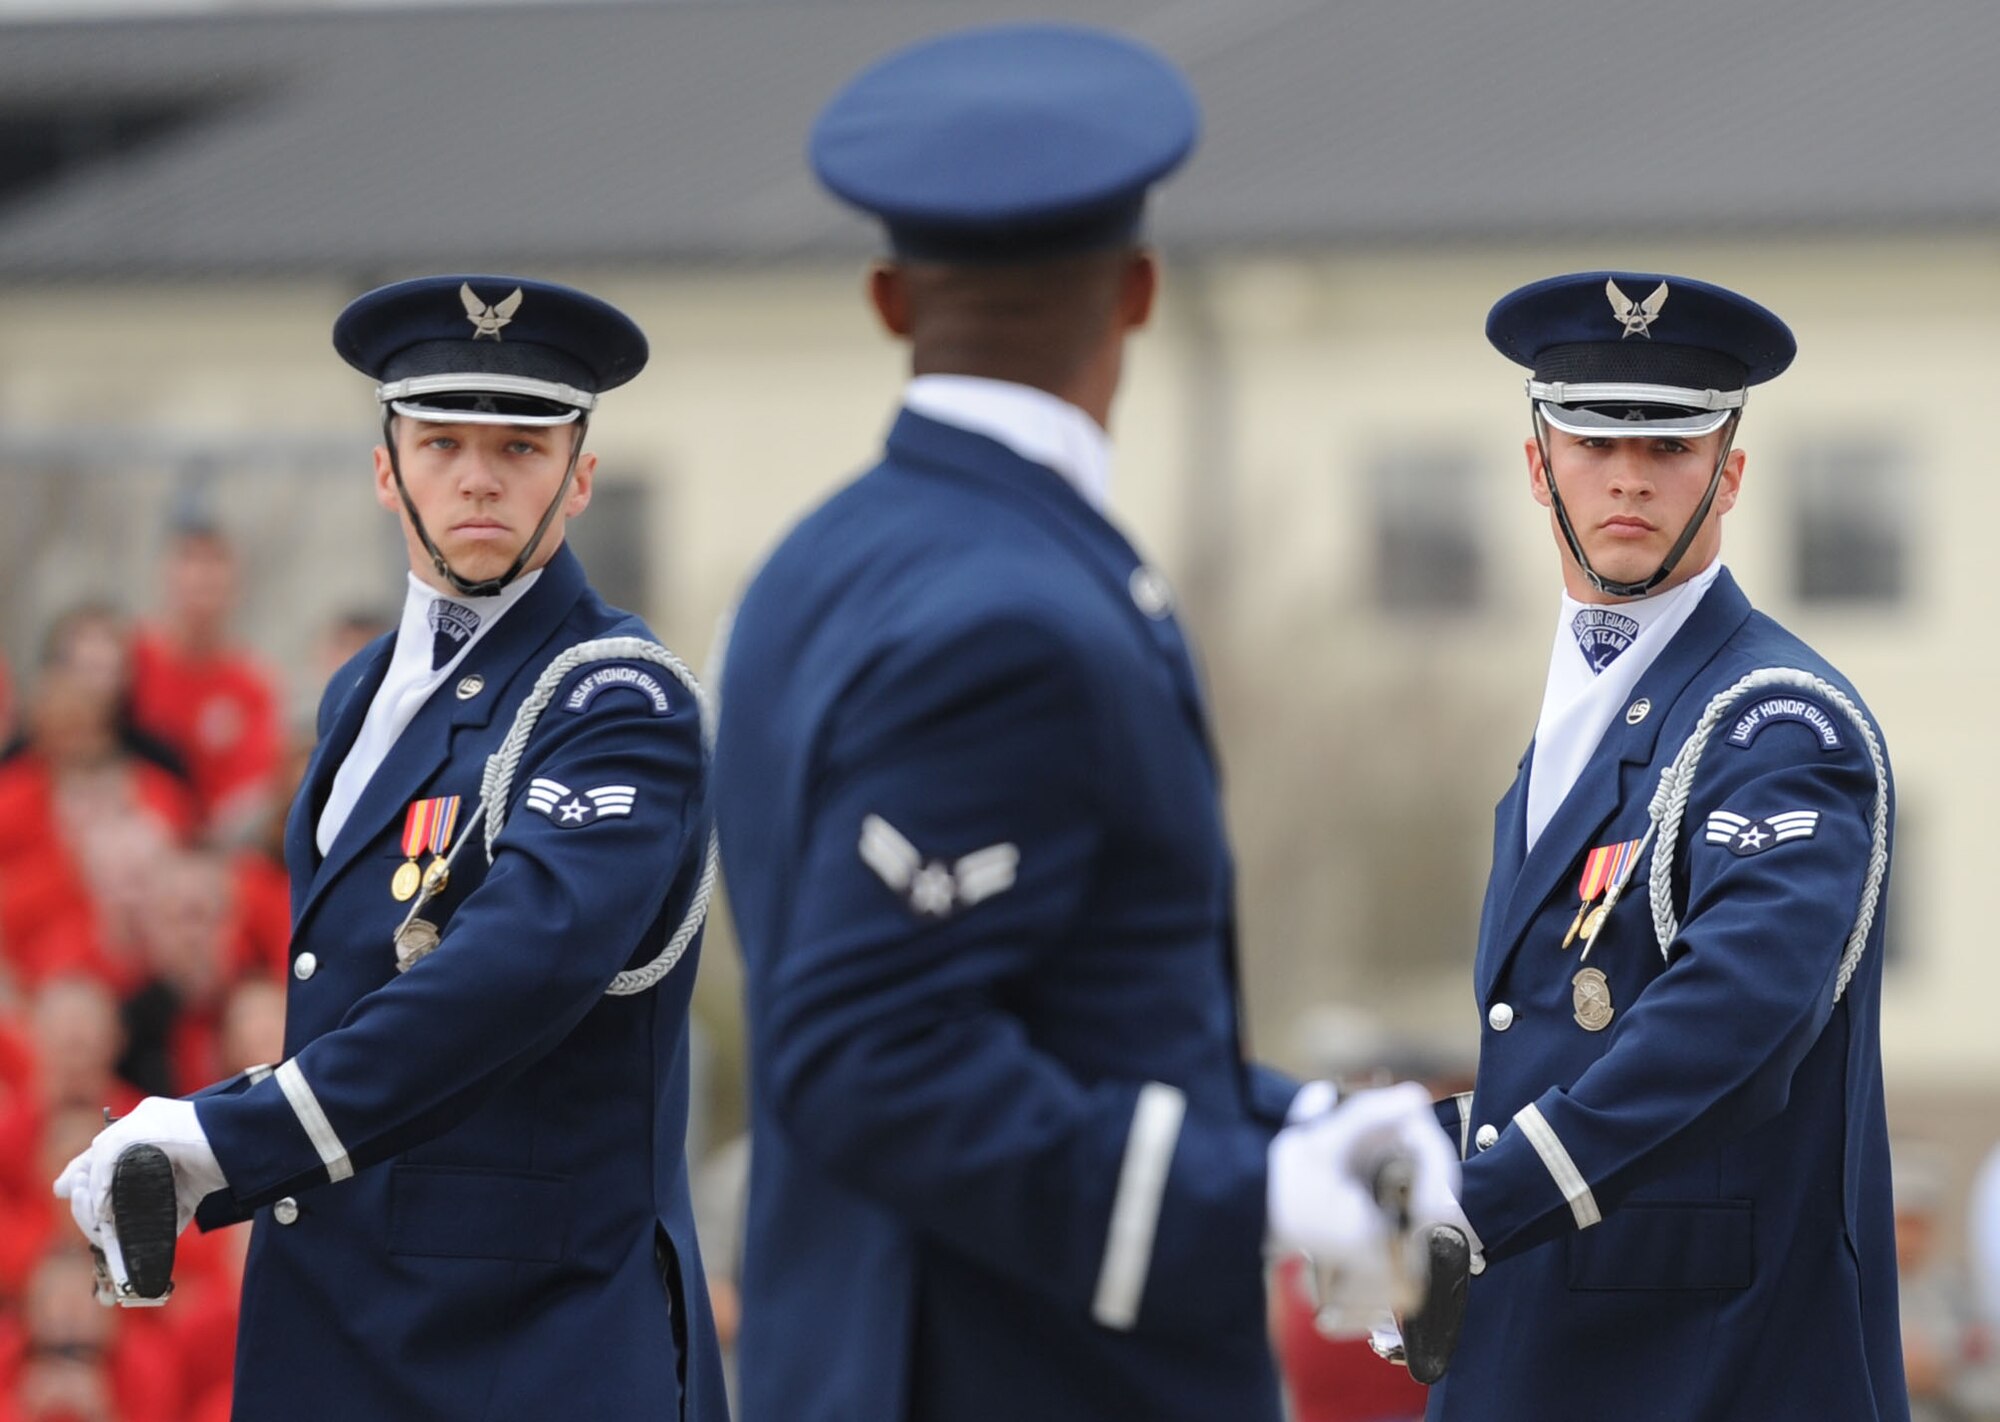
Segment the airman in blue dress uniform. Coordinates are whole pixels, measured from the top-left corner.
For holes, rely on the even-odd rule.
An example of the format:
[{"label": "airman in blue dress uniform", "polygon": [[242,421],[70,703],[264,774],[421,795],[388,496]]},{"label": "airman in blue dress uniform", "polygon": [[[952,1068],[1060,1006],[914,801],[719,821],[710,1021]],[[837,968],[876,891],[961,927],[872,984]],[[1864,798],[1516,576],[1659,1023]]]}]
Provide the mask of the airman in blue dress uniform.
[{"label": "airman in blue dress uniform", "polygon": [[638,327],[595,297],[547,283],[475,274],[404,281],[357,298],[334,328],[338,352],[377,382],[385,429],[375,456],[377,499],[400,517],[412,568],[402,624],[334,674],[319,711],[319,740],[286,829],[294,921],[284,1059],[181,1101],[152,1098],[102,1134],[57,1184],[94,1242],[117,1243],[106,1209],[111,1162],[133,1142],[159,1144],[172,1161],[181,1214],[211,1227],[254,1217],[238,1347],[234,1414],[244,1418],[542,1419],[564,1417],[724,1419],[726,1409],[682,1157],[688,1093],[688,1004],[707,892],[709,840],[698,685],[635,617],[603,603],[563,537],[589,500],[595,461],[582,444],[598,395],[637,375],[648,353]]},{"label": "airman in blue dress uniform", "polygon": [[1752,607],[1720,562],[1721,518],[1736,501],[1746,462],[1734,441],[1748,388],[1784,371],[1796,347],[1780,319],[1734,292],[1671,275],[1595,271],[1537,282],[1499,301],[1486,330],[1500,351],[1532,371],[1528,470],[1560,546],[1565,590],[1538,732],[1499,811],[1474,973],[1483,1037],[1475,1090],[1441,1106],[1440,1119],[1465,1156],[1462,1205],[1483,1249],[1455,1364],[1430,1401],[1431,1419],[1906,1419],[1878,1026],[1893,791],[1880,733],[1855,688],[1809,646]]},{"label": "airman in blue dress uniform", "polygon": [[816,172],[837,195],[885,221],[894,256],[873,269],[870,294],[886,329],[912,343],[914,374],[880,463],[803,519],[754,579],[735,618],[723,675],[715,800],[747,976],[754,1128],[740,1354],[742,1414],[754,1422],[1277,1418],[1280,1408],[1265,1334],[1262,1253],[1268,1236],[1338,1267],[1347,1303],[1391,1300],[1388,1228],[1364,1186],[1368,1158],[1392,1147],[1417,1160],[1416,1214],[1448,1219],[1455,1163],[1419,1087],[1318,1112],[1326,1096],[1244,1062],[1238,1028],[1232,879],[1203,692],[1167,586],[1108,517],[1108,418],[1126,334],[1147,319],[1159,271],[1135,238],[1147,189],[1193,146],[1196,106],[1181,76],[1147,48],[1096,30],[1026,24],[955,33],[892,56],[853,81],[822,114],[810,144]]}]

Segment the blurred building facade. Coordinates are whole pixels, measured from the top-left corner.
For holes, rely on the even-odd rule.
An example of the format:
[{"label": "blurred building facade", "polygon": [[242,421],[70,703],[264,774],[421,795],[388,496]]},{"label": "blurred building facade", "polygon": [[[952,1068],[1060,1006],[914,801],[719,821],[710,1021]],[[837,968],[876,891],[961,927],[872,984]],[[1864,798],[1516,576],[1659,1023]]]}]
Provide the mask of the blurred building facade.
[{"label": "blurred building facade", "polygon": [[[1207,150],[1160,206],[1168,294],[1117,412],[1117,516],[1176,582],[1214,687],[1239,861],[1252,1034],[1265,1053],[1299,1063],[1302,1009],[1327,999],[1364,1002],[1394,1027],[1449,1045],[1474,1041],[1469,965],[1496,801],[1533,729],[1558,588],[1551,535],[1525,484],[1522,376],[1480,334],[1489,302],[1525,279],[1598,265],[1686,272],[1748,291],[1793,322],[1803,353],[1791,374],[1755,396],[1741,438],[1751,463],[1724,553],[1754,600],[1826,651],[1870,696],[1895,758],[1902,798],[1884,1034],[1899,1113],[1922,1128],[2000,1135],[2000,960],[1987,941],[1982,829],[1996,788],[1989,530],[2000,525],[1989,412],[2000,367],[2000,159],[1967,109],[2000,107],[1983,80],[2000,48],[2000,16],[1968,0],[1888,16],[1857,3],[1773,5],[1768,27],[1715,0],[1668,8],[1541,0],[1510,8],[1092,0],[1066,12],[1148,37],[1187,63],[1210,115]],[[175,513],[196,507],[235,535],[252,595],[243,630],[314,699],[304,634],[344,607],[395,602],[401,548],[368,488],[373,402],[326,344],[333,313],[376,281],[450,267],[522,271],[588,286],[634,314],[655,342],[653,364],[601,414],[599,503],[575,533],[599,578],[698,662],[742,580],[792,517],[872,457],[901,381],[901,351],[873,328],[860,296],[870,237],[811,188],[799,152],[819,100],[872,54],[948,25],[1033,13],[1014,4],[744,2],[21,24],[0,31],[0,82],[19,103],[0,123],[0,526],[0,641],[18,668],[50,614],[82,596],[143,588]],[[730,954],[715,945],[702,998],[725,1049],[734,1026]]]}]

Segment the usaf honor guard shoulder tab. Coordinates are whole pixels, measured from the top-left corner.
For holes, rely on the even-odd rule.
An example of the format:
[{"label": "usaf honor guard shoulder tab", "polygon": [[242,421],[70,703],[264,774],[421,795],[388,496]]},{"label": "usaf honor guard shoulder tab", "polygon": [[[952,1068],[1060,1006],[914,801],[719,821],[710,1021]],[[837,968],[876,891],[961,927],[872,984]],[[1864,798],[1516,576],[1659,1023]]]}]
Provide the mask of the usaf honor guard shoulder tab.
[{"label": "usaf honor guard shoulder tab", "polygon": [[1746,749],[1770,726],[1779,722],[1793,722],[1806,727],[1815,736],[1822,752],[1832,752],[1841,748],[1843,741],[1834,718],[1817,702],[1803,697],[1787,695],[1768,698],[1752,706],[1737,719],[1726,739],[1733,746]]},{"label": "usaf honor guard shoulder tab", "polygon": [[[673,704],[665,684],[654,672],[626,662],[595,667],[579,679],[562,701],[563,710],[573,714],[584,714],[604,693],[620,691],[632,693],[642,700],[653,716],[672,716]],[[636,705],[631,696],[612,698],[615,703]]]}]

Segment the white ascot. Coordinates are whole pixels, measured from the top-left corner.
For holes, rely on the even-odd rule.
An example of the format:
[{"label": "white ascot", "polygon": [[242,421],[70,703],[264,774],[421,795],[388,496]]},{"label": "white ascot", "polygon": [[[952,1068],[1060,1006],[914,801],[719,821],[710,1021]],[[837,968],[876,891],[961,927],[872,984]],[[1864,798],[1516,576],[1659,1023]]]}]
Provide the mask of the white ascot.
[{"label": "white ascot", "polygon": [[1026,460],[1056,471],[1100,514],[1108,508],[1112,474],[1112,443],[1103,428],[1083,410],[1046,391],[1013,382],[961,375],[926,374],[909,381],[902,404],[912,412],[996,440]]},{"label": "white ascot", "polygon": [[[518,578],[494,596],[449,598],[412,573],[389,667],[370,705],[359,733],[336,773],[316,827],[315,841],[320,854],[326,856],[370,780],[426,701],[541,577],[540,568]],[[433,647],[437,640],[432,615],[434,603],[452,602],[477,612],[477,624],[448,660],[433,668]]]},{"label": "white ascot", "polygon": [[1537,726],[1526,805],[1526,845],[1530,851],[1580,777],[1614,718],[1625,710],[1640,679],[1691,614],[1723,568],[1719,560],[1687,582],[1648,598],[1610,605],[1611,609],[1639,624],[1631,643],[1598,670],[1587,656],[1577,630],[1579,614],[1596,608],[1564,594],[1557,620],[1543,704]]}]

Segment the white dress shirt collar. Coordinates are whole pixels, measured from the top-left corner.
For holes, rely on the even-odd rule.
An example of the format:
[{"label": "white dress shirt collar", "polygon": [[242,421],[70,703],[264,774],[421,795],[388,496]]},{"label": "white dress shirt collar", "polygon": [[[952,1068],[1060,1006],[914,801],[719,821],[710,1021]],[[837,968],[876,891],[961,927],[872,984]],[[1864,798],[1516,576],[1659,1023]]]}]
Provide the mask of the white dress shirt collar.
[{"label": "white dress shirt collar", "polygon": [[1112,477],[1112,445],[1106,432],[1083,410],[1046,391],[1013,382],[964,375],[926,374],[910,380],[902,402],[911,412],[994,439],[1025,459],[1056,471],[1099,513],[1107,511]]},{"label": "white dress shirt collar", "polygon": [[[442,593],[410,573],[405,604],[388,666],[355,740],[335,774],[314,833],[320,855],[325,856],[378,768],[426,701],[542,576],[541,568],[518,578],[497,594],[481,598]],[[474,610],[480,621],[448,663],[432,669],[433,638],[429,615],[433,603],[445,598]]]},{"label": "white dress shirt collar", "polygon": [[1624,711],[1638,682],[1683,625],[1720,574],[1723,564],[1718,560],[1691,579],[1653,597],[1611,605],[1640,625],[1632,644],[1601,671],[1593,671],[1575,636],[1574,619],[1586,606],[1564,593],[1559,611],[1531,765],[1524,824],[1527,848],[1531,849],[1578,781],[1616,714]]}]

